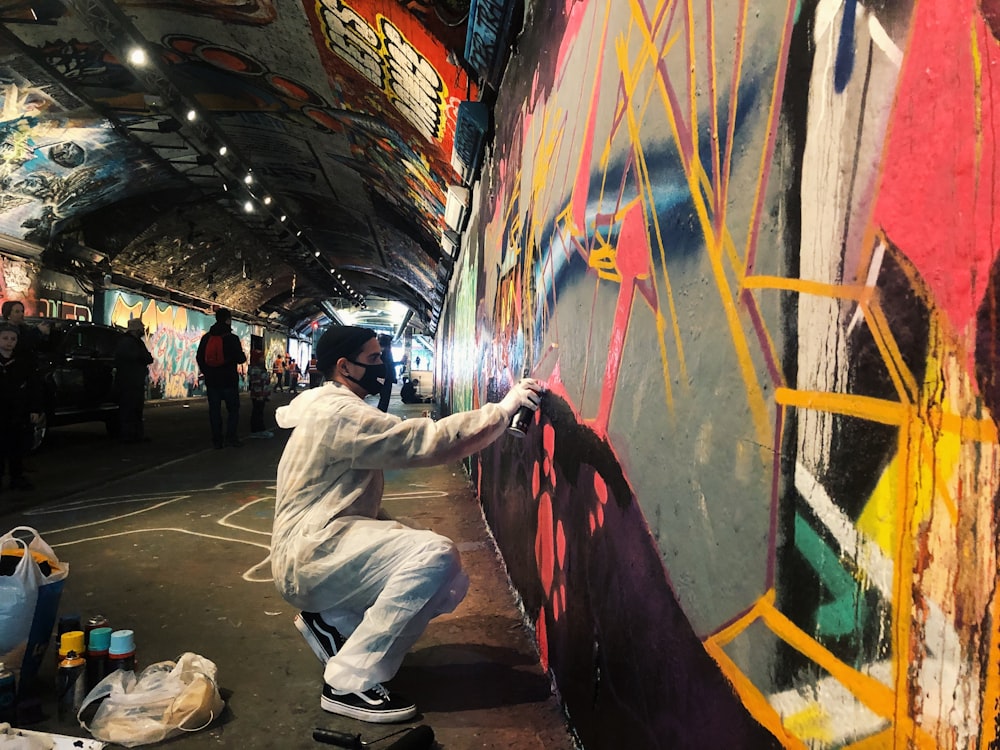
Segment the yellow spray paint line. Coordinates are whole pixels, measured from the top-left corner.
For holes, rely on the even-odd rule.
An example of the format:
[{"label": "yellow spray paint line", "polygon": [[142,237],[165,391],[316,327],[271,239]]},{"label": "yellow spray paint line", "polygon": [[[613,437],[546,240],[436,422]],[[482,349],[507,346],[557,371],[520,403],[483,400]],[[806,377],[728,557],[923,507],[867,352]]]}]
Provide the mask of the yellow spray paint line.
[{"label": "yellow spray paint line", "polygon": [[816,410],[861,418],[883,424],[899,426],[908,420],[912,407],[897,402],[866,396],[815,391],[801,391],[783,387],[775,389],[775,401],[780,404],[797,408]]},{"label": "yellow spray paint line", "polygon": [[[973,171],[976,178],[975,195],[978,199],[979,187],[979,177],[981,173],[984,136],[982,98],[982,58],[976,25],[977,14],[970,14],[970,47],[973,71],[974,89],[973,99],[974,105],[974,131],[976,136],[975,145],[975,164],[977,168]],[[977,204],[974,199],[973,207]]]},{"label": "yellow spray paint line", "polygon": [[[958,522],[958,511],[957,504],[948,487],[944,471],[936,471],[934,479],[935,493],[939,496],[953,526]],[[920,466],[940,464],[940,458],[932,440],[924,440],[919,450],[921,459]]]},{"label": "yellow spray paint line", "polygon": [[[736,38],[734,46],[734,57],[735,65],[733,71],[733,76],[730,84],[726,141],[726,153],[723,170],[719,178],[721,196],[719,202],[724,212],[728,202],[729,188],[729,180],[734,149],[736,115],[738,110],[739,94],[739,82],[741,77],[744,45],[746,33],[745,24],[749,0],[741,0],[736,25]],[[735,243],[732,247],[734,258],[736,254]],[[727,231],[727,240],[729,236]]]},{"label": "yellow spray paint line", "polygon": [[990,610],[990,618],[991,622],[987,662],[987,671],[984,682],[982,703],[981,705],[979,750],[992,750],[997,736],[997,711],[1000,706],[1000,587],[994,587]]},{"label": "yellow spray paint line", "polygon": [[[784,24],[781,28],[784,36],[778,57],[775,62],[775,78],[769,107],[765,132],[767,136],[765,144],[770,143],[775,136],[777,114],[779,109],[787,60],[790,44],[790,30],[793,26],[792,21],[798,4],[797,0],[787,0],[787,10]],[[761,153],[757,180],[755,180],[755,191],[747,234],[748,245],[744,254],[745,264],[750,262],[750,243],[754,242],[763,201],[765,178],[771,157],[770,149],[765,145]],[[745,266],[740,276],[744,279],[747,275]]]},{"label": "yellow spray paint line", "polygon": [[764,275],[754,275],[744,278],[742,284],[744,288],[786,291],[820,297],[859,301],[863,301],[869,292],[864,285],[854,284],[845,285],[795,278]]},{"label": "yellow spray paint line", "polygon": [[769,628],[776,636],[826,671],[866,706],[878,715],[888,718],[892,718],[895,705],[893,691],[881,682],[850,667],[800,629],[773,605],[762,607],[762,618]]},{"label": "yellow spray paint line", "polygon": [[[990,619],[991,623],[986,673],[984,680],[983,697],[981,706],[979,746],[980,750],[991,750],[999,737],[997,727],[997,712],[1000,705],[1000,587],[995,587],[990,608]],[[971,21],[972,27],[970,35],[975,77],[975,97],[976,165],[981,164],[984,134],[982,122],[982,60],[976,27],[977,16],[973,16]],[[996,439],[996,425],[991,421],[993,432],[993,443]],[[978,180],[981,170],[976,168],[977,192],[979,187]]]},{"label": "yellow spray paint line", "polygon": [[[687,373],[686,362],[676,306],[666,260],[666,250],[664,245],[656,211],[652,209],[647,215],[650,220],[646,222],[648,243],[652,247],[652,239],[649,235],[649,227],[651,223],[655,228],[656,242],[660,257],[665,295],[671,322],[671,327],[678,355],[678,364],[681,380],[686,379]],[[648,196],[644,206],[654,205],[650,178],[634,115],[629,107],[626,120],[630,139],[634,151],[636,166],[642,186]],[[674,399],[669,370],[665,336],[665,325],[661,325],[658,319],[658,342],[664,379],[665,395],[669,407],[673,409]],[[623,86],[630,102],[634,93],[637,77],[627,77],[627,58],[625,49],[620,42],[616,45],[618,61],[623,80]],[[651,274],[650,279],[658,300],[660,295],[659,285],[655,274]],[[671,119],[675,140],[678,136],[675,125]]]},{"label": "yellow spray paint line", "polygon": [[[893,594],[890,602],[892,621],[891,628],[892,650],[895,660],[895,705],[893,714],[898,729],[904,717],[909,717],[910,689],[911,619],[913,612],[913,568],[915,557],[914,543],[915,527],[914,499],[908,481],[912,473],[909,463],[915,458],[910,452],[915,440],[919,447],[920,435],[913,433],[921,427],[911,420],[899,436],[898,455],[900,456],[897,504],[897,530]],[[909,748],[913,734],[904,730],[894,735],[894,746],[899,750]]]},{"label": "yellow spray paint line", "polygon": [[[693,0],[687,0],[685,7],[686,15],[688,72],[689,70],[688,86],[689,108],[688,117],[691,152],[691,161],[686,168],[689,185],[693,196],[696,190],[697,182],[690,166],[699,164],[700,160],[699,139],[699,123],[697,103],[698,82],[696,65],[697,57],[695,50],[695,28]],[[714,242],[714,234],[710,229],[707,206],[701,205],[702,196],[699,191],[698,212],[705,211],[705,216],[701,218],[707,242]]]},{"label": "yellow spray paint line", "polygon": [[940,418],[940,427],[943,432],[959,435],[965,441],[996,444],[999,438],[996,423],[990,419],[959,415],[953,413],[943,413]]},{"label": "yellow spray paint line", "polygon": [[[721,638],[732,635],[731,630],[747,624],[759,617],[776,636],[828,673],[864,705],[876,714],[891,721],[895,715],[896,699],[893,690],[876,679],[850,667],[804,632],[774,607],[773,598],[766,596],[757,602],[744,618],[705,642],[706,651],[715,659],[721,670],[730,681],[744,705],[756,719],[788,748],[805,748],[800,740],[789,734],[780,717],[764,696],[724,651]],[[904,715],[895,725],[897,729],[902,729],[913,742],[914,746],[931,750],[935,746],[932,738],[913,724],[911,719]]]},{"label": "yellow spray paint line", "polygon": [[746,612],[731,623],[708,638],[705,642],[710,642],[722,648],[729,643],[755,622],[762,617],[762,609],[765,605],[773,606],[776,596],[776,591],[772,588],[765,592]]},{"label": "yellow spray paint line", "polygon": [[807,746],[795,737],[789,734],[783,724],[780,716],[769,703],[766,698],[729,657],[721,647],[714,643],[706,642],[705,647],[707,652],[716,662],[722,672],[728,679],[743,705],[755,719],[787,748],[794,750],[807,750]]},{"label": "yellow spray paint line", "polygon": [[[717,240],[713,235],[702,192],[698,189],[696,176],[690,166],[685,163],[685,171],[692,200],[705,238],[707,254],[717,282],[717,288],[730,331],[734,348],[747,391],[747,400],[759,441],[767,445],[772,436],[769,427],[770,419],[763,392],[754,369],[749,347],[740,322],[737,308],[722,266]],[[679,145],[679,136],[675,114],[669,105],[670,99],[662,76],[654,76],[655,83],[666,105],[665,109],[675,140]],[[634,115],[629,110],[629,121],[634,133],[638,132],[634,122]],[[645,40],[648,49],[653,49],[651,39],[647,33]],[[679,149],[683,162],[683,150]],[[693,158],[698,158],[695,151]],[[634,6],[635,0],[630,0]]]},{"label": "yellow spray paint line", "polygon": [[[714,4],[710,2],[706,4],[706,31],[705,36],[707,43],[709,106],[709,119],[712,167],[716,183],[715,189],[711,191],[713,199],[714,231],[715,236],[721,236],[725,210],[719,199],[722,195],[721,184],[722,180],[719,129],[718,73],[715,56],[716,52],[714,35],[715,31]],[[695,56],[692,49],[692,58]]]},{"label": "yellow spray paint line", "polygon": [[868,306],[863,301],[861,304],[869,330],[880,353],[901,401],[913,403],[919,398],[919,389],[915,378],[906,366],[901,352],[891,332],[891,328],[880,306],[876,304]]}]

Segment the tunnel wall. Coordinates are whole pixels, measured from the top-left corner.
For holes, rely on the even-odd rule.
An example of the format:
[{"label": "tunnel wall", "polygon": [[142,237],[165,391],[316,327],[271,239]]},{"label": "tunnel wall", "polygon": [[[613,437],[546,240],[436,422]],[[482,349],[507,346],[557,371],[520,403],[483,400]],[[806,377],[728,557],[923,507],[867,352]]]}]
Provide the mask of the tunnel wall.
[{"label": "tunnel wall", "polygon": [[751,3],[532,3],[495,105],[495,133],[475,193],[439,338],[443,395],[455,411],[498,399],[525,370],[549,384],[541,412],[525,439],[505,437],[470,463],[484,511],[573,730],[585,748],[930,747],[996,747],[998,693],[997,567],[998,245],[997,119],[1000,4],[957,0],[873,4],[759,1]]},{"label": "tunnel wall", "polygon": [[[146,326],[145,344],[155,359],[149,368],[147,399],[173,399],[205,395],[196,360],[197,349],[201,338],[215,321],[214,316],[173,302],[155,299],[122,289],[91,290],[83,288],[73,277],[43,267],[38,263],[0,255],[0,300],[18,300],[24,305],[27,316],[92,322],[124,328],[130,318],[139,317]],[[297,356],[300,366],[308,362],[311,347],[308,342],[289,337],[287,333],[269,330],[234,319],[231,329],[240,337],[245,353],[249,354],[252,334],[263,335],[266,362],[270,365],[278,354],[284,355],[291,350]],[[245,377],[240,386],[246,387]]]}]

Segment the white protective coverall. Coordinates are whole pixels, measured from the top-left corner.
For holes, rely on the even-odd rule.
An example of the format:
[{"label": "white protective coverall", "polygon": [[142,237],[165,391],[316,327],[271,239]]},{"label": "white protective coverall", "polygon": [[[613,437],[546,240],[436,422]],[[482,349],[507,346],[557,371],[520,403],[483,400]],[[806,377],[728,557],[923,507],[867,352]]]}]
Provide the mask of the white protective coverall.
[{"label": "white protective coverall", "polygon": [[299,395],[275,413],[278,426],[294,429],[279,463],[271,556],[274,581],[283,598],[304,611],[317,612],[349,639],[323,671],[326,682],[339,691],[363,691],[394,676],[404,657],[434,616],[452,611],[465,596],[469,583],[453,541],[428,530],[413,529],[380,514],[384,483],[382,467],[400,468],[436,465],[459,459],[487,447],[505,431],[509,417],[496,403],[436,420],[427,418],[403,419],[377,409],[338,383],[330,382]]}]

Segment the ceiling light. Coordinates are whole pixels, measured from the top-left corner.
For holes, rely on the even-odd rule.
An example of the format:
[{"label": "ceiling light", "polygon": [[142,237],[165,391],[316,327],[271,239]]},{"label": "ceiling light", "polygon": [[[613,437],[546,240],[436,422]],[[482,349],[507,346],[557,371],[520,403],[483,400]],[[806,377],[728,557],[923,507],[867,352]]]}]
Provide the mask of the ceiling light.
[{"label": "ceiling light", "polygon": [[135,47],[128,51],[127,58],[129,63],[136,66],[142,66],[146,64],[147,60],[145,51],[140,47]]},{"label": "ceiling light", "polygon": [[244,204],[244,211],[251,214],[254,210],[254,205],[252,201],[248,200]]},{"label": "ceiling light", "polygon": [[252,183],[253,181],[253,175],[248,173],[244,178],[244,183],[248,185]]},{"label": "ceiling light", "polygon": [[195,121],[197,118],[197,112],[193,109],[188,111],[186,115],[186,119],[191,122]]},{"label": "ceiling light", "polygon": [[318,250],[314,252],[314,256],[317,257],[321,256],[320,255],[320,250],[319,252]]},{"label": "ceiling light", "polygon": [[266,205],[270,205],[272,201],[271,197],[266,195],[263,199],[263,203]]},{"label": "ceiling light", "polygon": [[220,156],[224,156],[228,153],[228,149],[227,146],[223,145],[218,150],[218,152]]},{"label": "ceiling light", "polygon": [[280,216],[280,220],[281,222],[285,222],[287,218],[287,216],[283,214]]}]

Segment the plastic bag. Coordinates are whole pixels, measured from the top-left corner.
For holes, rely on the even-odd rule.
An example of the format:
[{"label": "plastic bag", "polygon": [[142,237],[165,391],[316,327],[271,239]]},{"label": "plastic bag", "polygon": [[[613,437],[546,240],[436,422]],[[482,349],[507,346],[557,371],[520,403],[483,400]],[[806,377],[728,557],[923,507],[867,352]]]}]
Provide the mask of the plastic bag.
[{"label": "plastic bag", "polygon": [[[26,644],[32,621],[42,578],[39,570],[28,551],[28,544],[22,540],[5,536],[0,542],[0,563],[3,567],[3,575],[0,575],[0,654],[6,654]],[[10,548],[16,548],[20,546],[20,555],[5,553]],[[8,567],[14,567],[10,573],[5,572]]]},{"label": "plastic bag", "polygon": [[[194,653],[186,652],[175,661],[164,661],[148,665],[137,677],[134,671],[118,670],[108,675],[87,694],[78,714],[79,723],[99,740],[129,747],[158,742],[181,733],[203,729],[219,716],[225,705],[218,690],[216,680],[217,668],[213,662]],[[88,724],[82,717],[88,714],[88,707],[98,702],[99,706]]]},{"label": "plastic bag", "polygon": [[52,549],[33,528],[19,525],[0,537],[0,659],[12,669],[21,671],[21,678],[34,676],[51,636],[62,588],[69,571],[68,564],[59,560]]}]

